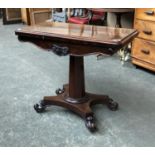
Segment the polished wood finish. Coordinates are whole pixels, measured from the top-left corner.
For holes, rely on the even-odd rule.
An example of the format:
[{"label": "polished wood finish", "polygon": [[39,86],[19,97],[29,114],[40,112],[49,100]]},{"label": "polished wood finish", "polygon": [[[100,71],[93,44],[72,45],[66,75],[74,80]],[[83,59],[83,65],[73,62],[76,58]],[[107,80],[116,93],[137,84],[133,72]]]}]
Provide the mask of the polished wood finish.
[{"label": "polished wood finish", "polygon": [[135,15],[136,19],[144,20],[149,21],[155,21],[155,8],[139,8],[141,9],[136,9]]},{"label": "polished wood finish", "polygon": [[154,41],[155,39],[155,23],[151,21],[151,22],[140,20],[136,20],[135,23],[135,29],[138,29],[139,33],[138,37],[141,38],[148,40]]},{"label": "polished wood finish", "polygon": [[151,70],[152,68],[155,72],[155,42],[150,41],[142,39],[136,38],[133,44],[133,49],[132,53],[133,55],[133,59],[140,60],[142,64],[144,62],[145,62],[145,66],[147,62],[150,68],[151,65]]},{"label": "polished wood finish", "polygon": [[44,106],[51,105],[55,105],[62,106],[71,110],[77,113],[82,117],[85,119],[88,116],[92,115],[93,113],[91,109],[91,106],[97,104],[105,104],[109,105],[109,97],[106,95],[98,95],[85,92],[85,96],[87,96],[87,100],[86,100],[83,102],[75,104],[74,102],[70,102],[66,100],[66,96],[68,96],[69,92],[69,87],[67,84],[63,86],[64,91],[62,91],[64,92],[56,95],[58,96],[45,96],[44,99]]},{"label": "polished wood finish", "polygon": [[138,37],[134,40],[132,48],[132,63],[151,70],[154,71],[155,71],[155,8],[146,8],[144,9],[136,9],[135,17],[134,28],[138,30],[139,32],[139,33]]},{"label": "polished wood finish", "polygon": [[84,72],[84,62],[83,57],[80,57],[70,56],[70,70],[69,83],[73,85],[69,85],[69,94],[71,98],[83,98],[85,95],[85,87]]},{"label": "polished wood finish", "polygon": [[60,56],[70,54],[69,75],[69,84],[64,85],[62,89],[56,89],[56,96],[45,96],[43,100],[38,104],[34,105],[35,110],[39,113],[45,111],[46,108],[51,105],[55,105],[64,107],[78,114],[84,118],[86,126],[90,131],[94,131],[96,128],[94,119],[94,115],[91,109],[92,105],[101,103],[107,105],[109,109],[114,111],[118,109],[118,104],[111,99],[106,95],[101,95],[91,94],[85,91],[84,65],[84,56],[87,55],[99,53],[104,53],[110,55],[114,54],[117,50],[121,48],[130,42],[138,33],[136,30],[128,29],[124,29],[104,27],[97,26],[83,25],[79,25],[66,23],[50,23],[48,22],[40,25],[27,27],[19,29],[15,32],[18,37],[20,41],[27,41],[33,43],[42,48],[48,51],[54,50],[52,52]]},{"label": "polished wood finish", "polygon": [[[83,25],[67,23],[46,22],[46,23],[41,24],[36,26],[27,27],[20,29],[16,30],[16,34],[19,35],[20,33],[20,38],[18,39],[25,40],[23,39],[28,40],[33,37],[34,41],[31,42],[35,42],[35,38],[37,43],[39,39],[44,39],[45,44],[47,44],[46,46],[40,45],[40,47],[44,48],[49,49],[48,43],[49,39],[51,43],[55,41],[55,39],[60,42],[60,46],[62,44],[67,44],[69,48],[71,47],[70,53],[70,55],[76,55],[74,56],[80,55],[78,56],[97,53],[104,53],[104,52],[110,55],[114,53],[113,50],[117,50],[121,48],[126,44],[127,44],[137,35],[137,31],[132,29],[121,28],[116,28],[100,26],[88,25]],[[84,46],[79,49],[83,49],[81,50],[80,50],[74,47],[81,46],[82,45],[89,45],[89,47],[88,46]],[[92,52],[86,50],[85,48],[91,48],[92,48]],[[68,44],[69,40],[70,44]]]}]

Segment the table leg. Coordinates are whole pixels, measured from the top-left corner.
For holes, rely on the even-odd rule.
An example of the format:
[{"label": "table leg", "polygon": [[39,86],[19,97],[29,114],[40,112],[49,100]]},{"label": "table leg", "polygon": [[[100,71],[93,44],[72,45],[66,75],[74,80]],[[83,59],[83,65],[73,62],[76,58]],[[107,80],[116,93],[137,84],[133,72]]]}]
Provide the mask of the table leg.
[{"label": "table leg", "polygon": [[34,104],[34,109],[39,113],[44,112],[48,106],[54,105],[59,106],[61,106],[70,110],[76,113],[84,119],[86,127],[91,131],[95,131],[96,129],[94,115],[91,109],[91,106],[97,104],[105,104],[107,105],[109,109],[114,111],[118,109],[118,104],[108,97],[109,96],[104,95],[100,95],[92,94],[85,92],[85,87],[84,68],[84,59],[85,58],[81,57],[70,56],[70,61],[69,80],[69,85],[64,85],[62,89],[60,89],[56,90],[56,96],[45,96],[43,100],[38,104]]}]

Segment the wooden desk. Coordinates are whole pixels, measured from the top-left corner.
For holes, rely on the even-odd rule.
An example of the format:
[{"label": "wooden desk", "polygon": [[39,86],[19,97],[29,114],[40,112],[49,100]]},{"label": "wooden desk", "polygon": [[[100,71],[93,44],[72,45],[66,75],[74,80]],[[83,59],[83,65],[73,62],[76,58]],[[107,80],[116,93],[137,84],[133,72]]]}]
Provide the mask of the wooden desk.
[{"label": "wooden desk", "polygon": [[91,106],[95,104],[101,103],[100,100],[107,105],[109,109],[114,110],[118,110],[118,104],[111,99],[106,95],[99,95],[88,93],[85,90],[84,65],[84,61],[83,57],[87,55],[100,53],[104,53],[110,55],[114,54],[117,50],[121,48],[133,40],[133,38],[139,33],[135,30],[131,29],[123,29],[106,27],[85,25],[80,25],[64,23],[52,23],[48,22],[37,26],[31,26],[16,30],[15,32],[18,37],[19,41],[27,41],[35,44],[45,50],[53,52],[60,56],[64,56],[69,54],[70,58],[69,75],[69,84],[65,84],[62,89],[56,90],[56,96],[45,96],[43,100],[38,104],[34,105],[35,110],[40,113],[46,110],[47,106],[54,105],[61,106],[67,108],[83,117],[85,121],[86,126],[91,131],[95,131],[96,128],[94,120],[94,116],[92,111]]}]

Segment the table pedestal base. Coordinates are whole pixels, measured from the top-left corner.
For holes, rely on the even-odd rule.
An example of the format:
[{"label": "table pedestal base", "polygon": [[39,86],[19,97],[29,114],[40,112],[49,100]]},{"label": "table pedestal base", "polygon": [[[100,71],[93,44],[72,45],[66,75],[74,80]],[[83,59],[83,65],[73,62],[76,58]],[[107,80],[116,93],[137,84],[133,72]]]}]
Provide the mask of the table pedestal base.
[{"label": "table pedestal base", "polygon": [[99,95],[88,93],[86,93],[85,97],[78,99],[69,98],[68,95],[68,85],[64,85],[63,88],[64,89],[60,89],[56,90],[56,92],[57,96],[45,96],[43,100],[38,104],[34,105],[34,109],[39,113],[41,113],[45,111],[48,106],[54,105],[63,107],[68,109],[74,112],[83,118],[85,122],[86,127],[92,132],[96,130],[96,127],[94,118],[94,114],[91,109],[91,105],[92,106],[96,104],[106,104],[109,109],[113,111],[117,110],[118,108],[118,104],[111,99],[106,95]]},{"label": "table pedestal base", "polygon": [[109,96],[104,95],[100,95],[92,94],[85,92],[85,87],[84,68],[84,61],[83,57],[70,56],[69,75],[69,82],[68,86],[67,84],[63,86],[63,89],[57,89],[56,92],[57,96],[50,96],[44,97],[44,99],[38,104],[34,105],[34,109],[38,112],[44,112],[46,108],[47,107],[53,105],[60,106],[68,109],[76,113],[82,117],[85,121],[86,127],[91,131],[95,131],[96,127],[94,119],[94,115],[91,109],[91,106],[95,104],[101,103],[105,103],[108,107],[110,109],[114,111],[118,109],[118,104],[108,97]]}]

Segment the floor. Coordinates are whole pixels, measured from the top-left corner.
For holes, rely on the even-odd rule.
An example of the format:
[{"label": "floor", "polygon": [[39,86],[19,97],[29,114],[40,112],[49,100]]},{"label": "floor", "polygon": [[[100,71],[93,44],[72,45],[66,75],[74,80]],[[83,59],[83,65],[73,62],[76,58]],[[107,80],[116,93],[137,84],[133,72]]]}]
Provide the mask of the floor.
[{"label": "floor", "polygon": [[55,89],[60,87],[68,81],[68,63],[69,57],[59,57],[51,53],[43,51],[37,47],[29,43],[20,43],[14,33],[14,30],[24,25],[21,24],[3,26],[0,20],[0,104],[0,146],[101,146],[155,146],[155,74],[144,70],[135,68],[130,62],[122,66],[117,56],[108,57],[97,61],[96,56],[91,56],[85,57],[85,67],[86,87],[87,91],[94,93],[102,93],[107,94],[119,103],[119,110],[115,112],[110,111],[103,105],[97,105],[93,108],[97,121],[98,131],[93,134],[86,129],[83,120],[66,109],[54,106],[48,109],[46,113],[40,114],[36,113],[33,108],[34,104],[41,100],[44,95],[55,95]]}]

